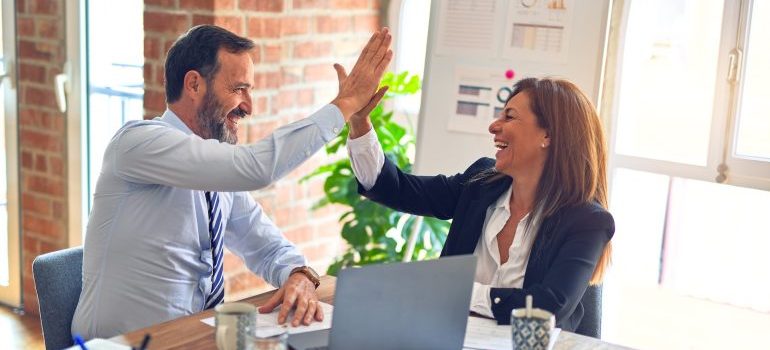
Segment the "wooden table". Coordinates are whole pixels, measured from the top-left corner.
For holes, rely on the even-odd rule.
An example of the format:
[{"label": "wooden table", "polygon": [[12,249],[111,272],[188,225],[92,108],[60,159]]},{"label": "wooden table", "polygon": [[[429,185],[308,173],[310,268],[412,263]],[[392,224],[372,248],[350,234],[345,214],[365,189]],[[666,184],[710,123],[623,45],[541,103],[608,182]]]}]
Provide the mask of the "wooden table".
[{"label": "wooden table", "polygon": [[[211,350],[216,348],[214,333],[214,328],[200,321],[200,320],[214,316],[214,310],[210,309],[202,312],[151,326],[111,338],[110,340],[123,344],[136,346],[140,344],[145,334],[150,334],[152,338],[147,349],[202,349]],[[317,290],[319,300],[333,305],[334,290],[336,278],[329,276],[321,276],[321,284]],[[262,305],[276,292],[274,290],[259,295],[247,298],[241,301],[257,305]]]},{"label": "wooden table", "polygon": [[[110,340],[118,343],[135,346],[140,344],[145,334],[150,334],[152,337],[148,349],[216,349],[214,333],[214,328],[204,323],[200,320],[214,316],[214,310],[207,310],[202,312],[151,326],[111,338]],[[624,347],[604,342],[598,339],[588,337],[565,331],[561,331],[553,350],[574,350],[603,349],[610,350],[629,349]],[[323,276],[317,292],[320,300],[333,305],[336,278],[329,276]],[[262,305],[276,292],[273,290],[241,301],[256,305]]]}]

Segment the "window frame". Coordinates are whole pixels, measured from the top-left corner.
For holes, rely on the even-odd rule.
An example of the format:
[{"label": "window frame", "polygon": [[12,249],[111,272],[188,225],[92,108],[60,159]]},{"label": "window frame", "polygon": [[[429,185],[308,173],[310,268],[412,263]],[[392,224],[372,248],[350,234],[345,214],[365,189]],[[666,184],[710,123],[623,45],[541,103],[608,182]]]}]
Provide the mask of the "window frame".
[{"label": "window frame", "polygon": [[[737,133],[736,118],[743,72],[743,56],[731,58],[736,50],[744,50],[748,33],[748,17],[754,0],[743,0],[737,1],[725,0],[724,5],[717,66],[717,78],[712,109],[709,141],[706,166],[701,166],[616,153],[617,131],[619,117],[619,100],[620,72],[623,65],[623,50],[632,0],[615,0],[612,6],[612,15],[604,73],[605,79],[600,100],[600,110],[605,111],[603,119],[608,133],[610,178],[617,167],[697,180],[722,183],[766,190],[770,190],[770,162],[744,159],[734,156]],[[725,166],[727,170],[726,177],[720,176]],[[731,65],[731,59],[735,59],[737,64]],[[734,73],[735,79],[728,79]]]}]

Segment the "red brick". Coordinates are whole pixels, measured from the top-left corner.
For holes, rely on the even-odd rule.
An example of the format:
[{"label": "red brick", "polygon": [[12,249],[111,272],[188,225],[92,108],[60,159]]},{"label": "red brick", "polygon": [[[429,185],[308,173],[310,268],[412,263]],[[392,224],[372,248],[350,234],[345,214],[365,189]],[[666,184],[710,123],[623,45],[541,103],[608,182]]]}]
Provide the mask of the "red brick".
[{"label": "red brick", "polygon": [[280,227],[282,227],[306,221],[308,218],[308,212],[307,208],[301,205],[296,204],[286,207],[279,208],[275,210],[275,223]]},{"label": "red brick", "polygon": [[145,90],[144,95],[144,102],[145,108],[150,110],[159,111],[164,110],[166,106],[165,101],[165,91],[149,90]]},{"label": "red brick", "polygon": [[153,59],[151,60],[161,59],[160,44],[159,39],[145,36],[144,41],[144,55],[145,59]]},{"label": "red brick", "polygon": [[60,220],[65,219],[65,215],[64,206],[61,201],[53,201],[52,204],[52,217],[56,220]]},{"label": "red brick", "polygon": [[22,151],[21,154],[21,162],[22,168],[27,169],[32,169],[33,167],[33,157],[31,153],[26,151]]},{"label": "red brick", "polygon": [[303,75],[306,82],[325,81],[336,81],[337,76],[332,64],[314,64],[312,65],[307,65],[304,69]]},{"label": "red brick", "polygon": [[35,162],[35,169],[36,171],[45,172],[47,171],[47,161],[45,156],[39,153],[36,157]]},{"label": "red brick", "polygon": [[20,138],[21,142],[31,148],[41,150],[56,152],[62,151],[62,146],[63,140],[59,137],[35,131],[27,130],[22,130],[20,133]]},{"label": "red brick", "polygon": [[52,211],[52,206],[50,200],[46,198],[33,195],[28,193],[24,193],[21,198],[22,210],[25,212],[29,211],[38,214],[42,216],[47,216],[51,215]]},{"label": "red brick", "polygon": [[328,7],[329,0],[293,0],[292,7],[294,9],[303,9],[312,8],[323,9]]},{"label": "red brick", "polygon": [[24,180],[25,184],[24,188],[28,190],[36,193],[43,194],[60,197],[64,195],[64,184],[62,181],[52,178],[33,175],[27,175]]},{"label": "red brick", "polygon": [[294,44],[293,58],[311,58],[322,57],[331,55],[332,51],[332,43],[327,41],[321,42],[311,41],[298,43]]},{"label": "red brick", "polygon": [[252,18],[254,17],[248,19],[247,24],[247,36],[252,39],[269,38],[276,38],[280,37],[281,29],[281,20],[276,18]]},{"label": "red brick", "polygon": [[363,9],[370,8],[369,0],[330,0],[330,7],[333,8],[349,10],[350,9]]},{"label": "red brick", "polygon": [[274,131],[278,127],[277,122],[273,121],[268,122],[259,122],[249,125],[248,136],[248,143],[253,143],[260,140],[264,138]]},{"label": "red brick", "polygon": [[303,226],[286,230],[284,232],[284,236],[290,241],[296,244],[306,243],[312,241],[314,237],[313,232],[313,227],[309,225],[303,225]]},{"label": "red brick", "polygon": [[165,69],[162,65],[158,65],[156,68],[155,77],[154,83],[157,85],[162,87],[165,86]]},{"label": "red brick", "polygon": [[244,35],[243,22],[242,17],[232,16],[216,16],[215,20],[213,24],[224,28],[238,35]]},{"label": "red brick", "polygon": [[354,30],[358,32],[372,32],[378,29],[378,17],[375,15],[365,15],[361,16],[354,16]]},{"label": "red brick", "polygon": [[269,63],[275,63],[279,62],[281,58],[282,48],[281,43],[276,45],[263,45],[264,55],[264,62]]},{"label": "red brick", "polygon": [[51,89],[45,88],[39,88],[30,86],[26,86],[23,90],[24,91],[23,98],[21,102],[37,106],[42,106],[49,107],[53,109],[58,108],[56,101],[56,96],[52,88]]},{"label": "red brick", "polygon": [[17,35],[20,37],[30,37],[35,36],[35,31],[34,20],[31,18],[17,18]]},{"label": "red brick", "polygon": [[309,32],[310,24],[310,20],[306,17],[284,17],[281,21],[281,35],[290,35],[305,34]]},{"label": "red brick", "polygon": [[314,90],[310,89],[303,89],[298,91],[297,98],[297,105],[301,107],[308,107],[313,105],[314,99]]},{"label": "red brick", "polygon": [[145,32],[153,32],[180,35],[186,32],[191,27],[191,20],[189,15],[164,12],[152,12],[144,11],[144,28]]},{"label": "red brick", "polygon": [[20,61],[26,59],[38,60],[51,61],[53,56],[49,46],[45,45],[45,44],[33,42],[28,40],[21,39],[18,41],[19,57]]},{"label": "red brick", "polygon": [[50,173],[54,175],[61,176],[65,176],[64,162],[63,162],[62,158],[61,158],[57,156],[49,156],[49,161],[51,170]]},{"label": "red brick", "polygon": [[350,31],[352,27],[351,20],[350,16],[331,17],[327,16],[320,16],[316,18],[316,31],[320,33],[331,33],[346,32]]},{"label": "red brick", "polygon": [[265,281],[250,272],[243,272],[226,279],[226,283],[225,290],[228,295],[255,289],[260,288],[264,288],[269,286]]},{"label": "red brick", "polygon": [[312,261],[317,260],[328,259],[333,258],[336,254],[337,246],[333,244],[327,244],[317,244],[306,246],[302,249],[303,253],[307,259]]},{"label": "red brick", "polygon": [[249,11],[272,12],[283,12],[283,4],[284,0],[239,0],[239,9]]},{"label": "red brick", "polygon": [[255,73],[255,91],[264,90],[275,89],[282,85],[282,77],[280,72],[273,71],[271,72],[267,72]]},{"label": "red brick", "polygon": [[52,239],[60,239],[64,236],[62,226],[58,222],[33,216],[32,215],[24,214],[22,218],[22,227],[24,231],[30,231],[44,237],[48,237]]},{"label": "red brick", "polygon": [[176,0],[144,0],[144,4],[145,8],[152,6],[158,7],[162,7],[170,9],[177,9]]},{"label": "red brick", "polygon": [[59,5],[65,4],[59,0],[29,0],[29,12],[34,14],[55,15],[59,15]]},{"label": "red brick", "polygon": [[290,108],[296,106],[297,94],[296,90],[281,90],[277,95],[273,97],[273,105],[280,110]]},{"label": "red brick", "polygon": [[28,82],[33,82],[42,84],[47,82],[46,77],[46,71],[45,67],[36,64],[28,63],[19,63],[19,73],[18,80]]},{"label": "red brick", "polygon": [[214,10],[214,5],[212,0],[179,0],[179,8],[187,10]]},{"label": "red brick", "polygon": [[64,29],[63,26],[63,21],[58,19],[40,18],[35,19],[37,26],[37,33],[41,38],[50,39],[57,39],[61,37]]}]

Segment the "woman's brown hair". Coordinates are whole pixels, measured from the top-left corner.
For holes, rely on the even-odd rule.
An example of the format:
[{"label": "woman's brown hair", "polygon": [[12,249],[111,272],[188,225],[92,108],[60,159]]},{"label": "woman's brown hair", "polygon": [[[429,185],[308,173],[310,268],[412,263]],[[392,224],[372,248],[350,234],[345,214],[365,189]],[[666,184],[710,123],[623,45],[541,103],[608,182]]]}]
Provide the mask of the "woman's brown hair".
[{"label": "woman's brown hair", "polygon": [[[545,218],[555,214],[559,209],[595,201],[607,209],[607,147],[598,113],[589,99],[576,85],[566,80],[529,78],[519,81],[514,87],[512,96],[525,91],[529,96],[531,108],[537,118],[538,125],[545,130],[551,142],[548,148],[548,154],[536,193],[537,202],[535,206],[540,217]],[[612,243],[608,241],[591,277],[591,284],[600,284],[609,263],[612,250]]]},{"label": "woman's brown hair", "polygon": [[[562,208],[596,201],[606,209],[608,205],[607,191],[607,157],[605,137],[598,114],[590,100],[576,85],[566,80],[545,78],[546,79],[528,78],[516,82],[512,96],[525,91],[530,99],[530,107],[536,116],[539,126],[545,130],[550,140],[547,159],[536,192],[535,212],[539,218],[548,218]],[[610,262],[611,242],[608,242],[593,273],[590,284],[601,284],[604,273]]]}]

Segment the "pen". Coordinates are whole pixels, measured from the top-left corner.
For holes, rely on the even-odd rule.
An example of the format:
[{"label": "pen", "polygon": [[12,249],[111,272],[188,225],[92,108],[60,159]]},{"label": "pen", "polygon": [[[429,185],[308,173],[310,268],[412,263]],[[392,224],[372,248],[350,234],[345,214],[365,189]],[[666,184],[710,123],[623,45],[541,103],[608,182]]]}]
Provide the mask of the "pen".
[{"label": "pen", "polygon": [[137,349],[140,350],[145,350],[149,342],[151,337],[150,334],[145,334],[145,335],[139,348]]},{"label": "pen", "polygon": [[81,350],[87,350],[87,347],[86,347],[82,337],[78,334],[75,334],[73,338],[74,343],[78,345],[79,346]]}]

